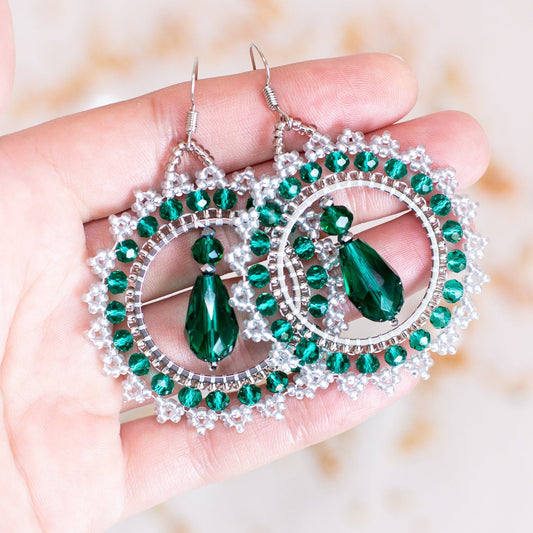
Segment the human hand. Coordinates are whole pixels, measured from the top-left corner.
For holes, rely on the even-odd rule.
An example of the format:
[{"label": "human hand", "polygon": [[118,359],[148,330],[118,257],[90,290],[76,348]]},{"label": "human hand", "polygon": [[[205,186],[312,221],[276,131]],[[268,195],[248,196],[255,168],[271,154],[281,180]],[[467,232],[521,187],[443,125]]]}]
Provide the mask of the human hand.
[{"label": "human hand", "polygon": [[[0,138],[0,178],[3,201],[0,216],[0,241],[3,252],[0,273],[2,319],[0,325],[2,414],[0,491],[6,531],[101,531],[126,516],[198,486],[238,474],[353,427],[410,390],[415,382],[406,376],[398,393],[392,399],[371,388],[355,403],[331,388],[318,395],[314,402],[292,401],[284,422],[257,419],[243,435],[220,428],[202,438],[184,424],[159,424],[151,417],[120,424],[120,412],[133,406],[121,404],[121,388],[118,381],[102,376],[98,354],[83,336],[89,318],[81,297],[92,279],[85,260],[110,241],[106,217],[130,207],[133,189],[154,187],[160,181],[166,159],[177,139],[183,138],[182,120],[189,105],[190,86],[186,83],[129,101],[67,117]],[[335,135],[346,125],[369,133],[387,128],[403,146],[424,143],[437,164],[454,166],[462,188],[476,181],[486,169],[488,154],[486,138],[475,120],[459,112],[444,112],[393,125],[410,110],[416,99],[416,82],[404,62],[385,55],[362,55],[303,63],[272,70],[286,109],[317,124],[320,130]],[[229,172],[251,166],[266,170],[270,168],[272,126],[275,119],[262,100],[263,72],[253,72],[199,82],[196,99],[202,102],[200,141],[213,153],[220,167]],[[372,239],[394,241],[402,278],[413,291],[428,269],[423,253],[416,253],[419,242],[410,232],[409,220],[397,220],[394,239],[375,230]],[[11,48],[4,43],[1,51],[0,102],[11,82]],[[359,197],[356,201],[358,216],[373,218],[383,214],[384,205]],[[0,9],[0,36],[11,35],[7,29],[4,3]],[[301,139],[288,140],[290,149],[301,148]]]}]

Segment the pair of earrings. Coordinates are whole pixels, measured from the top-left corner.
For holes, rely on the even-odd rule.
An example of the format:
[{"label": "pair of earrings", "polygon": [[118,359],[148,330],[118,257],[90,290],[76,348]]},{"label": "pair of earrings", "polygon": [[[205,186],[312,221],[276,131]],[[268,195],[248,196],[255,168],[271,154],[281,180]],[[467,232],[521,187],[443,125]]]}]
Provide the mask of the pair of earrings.
[{"label": "pair of earrings", "polygon": [[[173,149],[159,190],[136,191],[131,211],[109,217],[115,245],[87,261],[100,280],[92,284],[84,299],[97,318],[91,322],[88,338],[103,351],[104,372],[122,379],[125,401],[154,401],[158,421],[180,421],[183,417],[202,435],[219,421],[241,433],[254,414],[282,419],[287,397],[310,398],[333,383],[355,401],[369,384],[391,395],[405,371],[425,379],[432,364],[431,353],[455,353],[460,331],[478,316],[471,298],[488,279],[478,264],[487,241],[473,229],[476,204],[457,192],[453,169],[434,167],[423,146],[402,150],[388,132],[369,138],[345,128],[336,140],[282,111],[272,86],[268,62],[254,43],[249,52],[255,69],[254,49],[259,53],[267,74],[263,92],[268,106],[280,116],[275,128],[273,174],[257,177],[251,167],[229,178],[204,148],[193,139],[198,117],[194,96],[198,65],[194,65],[191,86],[192,106],[187,115],[186,138]],[[373,246],[355,236],[354,211],[345,200],[362,192],[389,195],[418,219],[427,236],[431,259],[430,279],[416,302],[408,298],[401,277]],[[190,253],[199,267],[186,307],[170,314],[196,358],[169,357],[152,336],[145,320],[143,289],[154,260],[178,242],[191,242]],[[203,164],[193,180],[180,170],[180,161],[189,152]],[[301,152],[285,150],[284,137],[291,130],[307,138]],[[239,241],[225,250],[220,237],[231,230]],[[244,367],[230,363],[238,351],[246,354]],[[227,281],[216,270],[220,264],[229,272]]]}]

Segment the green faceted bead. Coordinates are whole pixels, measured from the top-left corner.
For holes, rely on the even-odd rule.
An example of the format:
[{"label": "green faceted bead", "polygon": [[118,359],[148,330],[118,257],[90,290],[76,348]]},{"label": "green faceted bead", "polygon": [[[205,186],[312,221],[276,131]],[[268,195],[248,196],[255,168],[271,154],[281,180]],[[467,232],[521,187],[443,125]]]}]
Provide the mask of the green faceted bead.
[{"label": "green faceted bead", "polygon": [[397,366],[404,363],[407,357],[407,350],[403,347],[399,345],[395,345],[388,348],[385,352],[385,356],[384,358],[387,364],[391,366]]},{"label": "green faceted bead", "polygon": [[286,199],[292,199],[296,197],[300,193],[301,189],[301,182],[297,178],[293,177],[288,177],[279,184],[278,191],[279,195]]},{"label": "green faceted bead", "polygon": [[444,237],[448,242],[455,243],[459,242],[463,236],[463,230],[461,226],[457,221],[451,220],[447,220],[442,227],[442,232]]},{"label": "green faceted bead", "polygon": [[256,300],[256,305],[259,312],[264,316],[272,316],[276,313],[278,306],[276,300],[273,296],[268,293],[261,293]]},{"label": "green faceted bead", "polygon": [[320,178],[322,173],[322,169],[319,164],[314,162],[310,162],[302,166],[300,170],[300,176],[303,181],[307,183],[312,183],[316,181]]},{"label": "green faceted bead", "polygon": [[157,230],[159,226],[158,222],[156,218],[152,216],[145,216],[138,221],[137,226],[137,231],[140,237],[147,238],[152,236]]},{"label": "green faceted bead", "polygon": [[447,265],[448,269],[456,273],[463,271],[466,267],[467,263],[466,255],[460,250],[451,250],[447,255]]},{"label": "green faceted bead", "polygon": [[420,173],[412,176],[411,181],[411,186],[416,193],[421,195],[425,195],[430,193],[433,189],[433,184],[431,178],[425,174]]},{"label": "green faceted bead", "polygon": [[109,291],[113,294],[118,294],[122,293],[126,290],[128,281],[126,275],[123,271],[119,270],[115,270],[109,274],[106,281]]},{"label": "green faceted bead", "polygon": [[350,362],[349,357],[345,354],[340,352],[336,352],[329,355],[326,361],[326,364],[329,370],[335,373],[340,374],[344,373],[348,371],[350,367]]},{"label": "green faceted bead", "polygon": [[238,338],[239,327],[234,310],[229,303],[229,294],[219,275],[211,274],[204,274],[197,277],[190,295],[185,325],[185,332],[190,349],[200,360],[212,363],[223,359],[232,353]]},{"label": "green faceted bead", "polygon": [[433,326],[438,329],[441,329],[445,327],[449,324],[451,317],[451,313],[449,309],[445,307],[441,306],[433,310],[430,316],[430,321]]},{"label": "green faceted bead", "polygon": [[126,315],[126,310],[125,305],[117,301],[110,301],[107,306],[105,311],[106,317],[111,323],[115,324],[119,324],[125,319]]},{"label": "green faceted bead", "polygon": [[400,278],[378,253],[376,250],[360,239],[355,239],[339,247],[339,261],[346,291],[350,300],[361,313],[365,317],[372,321],[381,322],[393,320],[403,306],[404,301],[403,286]]},{"label": "green faceted bead", "polygon": [[334,205],[326,208],[323,212],[320,219],[320,225],[323,231],[331,235],[342,235],[348,232],[351,227],[353,220],[353,214],[344,206],[338,206]]},{"label": "green faceted bead", "polygon": [[281,210],[278,204],[271,202],[266,202],[263,206],[258,209],[259,215],[259,219],[264,226],[270,227],[274,226],[278,224],[281,218]]},{"label": "green faceted bead", "polygon": [[122,262],[127,263],[134,261],[138,254],[139,248],[136,242],[131,239],[127,239],[117,244],[115,250],[117,259]]},{"label": "green faceted bead", "polygon": [[429,332],[423,329],[418,329],[413,332],[410,336],[409,341],[410,347],[418,351],[421,351],[429,348],[431,337]]},{"label": "green faceted bead", "polygon": [[220,208],[226,210],[231,209],[236,206],[237,200],[237,196],[235,192],[229,189],[219,189],[214,193],[213,200],[216,206]]},{"label": "green faceted bead", "polygon": [[201,403],[202,399],[202,395],[201,391],[195,388],[189,387],[183,387],[178,394],[178,399],[183,406],[188,408],[192,408],[197,407]]},{"label": "green faceted bead", "polygon": [[238,392],[237,397],[240,402],[245,405],[255,405],[261,398],[261,388],[254,384],[247,384],[240,388]]},{"label": "green faceted bead", "polygon": [[250,246],[251,250],[255,255],[260,256],[267,254],[270,249],[270,240],[267,234],[261,231],[255,231],[250,240]]},{"label": "green faceted bead", "polygon": [[228,395],[221,391],[217,390],[209,393],[206,397],[206,403],[208,407],[214,411],[221,411],[227,408],[230,402],[230,399]]},{"label": "green faceted bead", "polygon": [[258,288],[262,288],[266,286],[270,281],[270,275],[267,268],[264,265],[258,264],[251,266],[248,270],[248,280],[252,286]]},{"label": "green faceted bead", "polygon": [[307,270],[306,277],[307,282],[311,288],[315,289],[319,289],[323,288],[326,284],[328,279],[328,275],[326,270],[322,266],[318,265],[313,265]]},{"label": "green faceted bead", "polygon": [[301,259],[308,260],[312,258],[315,252],[315,247],[313,241],[308,237],[304,236],[300,236],[295,239],[293,244],[293,248],[297,256]]},{"label": "green faceted bead", "polygon": [[278,319],[271,324],[271,330],[273,337],[277,340],[281,342],[287,342],[291,340],[293,336],[293,329],[291,325],[287,320],[283,319]]},{"label": "green faceted bead", "polygon": [[358,371],[363,374],[371,374],[375,372],[379,369],[380,365],[378,358],[372,354],[367,353],[365,354],[361,354],[356,361],[355,365]]},{"label": "green faceted bead", "polygon": [[159,212],[160,216],[163,220],[172,221],[180,217],[183,212],[183,206],[181,202],[174,198],[172,198],[162,203],[159,208]]},{"label": "green faceted bead", "polygon": [[330,153],[326,156],[325,163],[326,168],[333,172],[337,172],[344,171],[349,165],[350,161],[346,154],[338,151],[335,151]]},{"label": "green faceted bead", "polygon": [[280,393],[286,390],[289,382],[288,375],[281,371],[274,371],[269,374],[266,380],[266,387],[270,392],[275,393]]},{"label": "green faceted bead", "polygon": [[463,297],[464,291],[463,285],[457,280],[452,279],[447,281],[444,285],[442,295],[445,300],[450,303],[455,303],[459,301]]},{"label": "green faceted bead", "polygon": [[356,167],[360,170],[365,172],[369,172],[374,170],[378,167],[379,161],[377,156],[373,153],[369,151],[364,151],[358,153],[355,158],[354,163]]},{"label": "green faceted bead", "polygon": [[385,163],[384,167],[386,174],[390,177],[394,179],[401,179],[406,176],[407,172],[407,167],[404,163],[399,160],[395,159],[390,159]]},{"label": "green faceted bead", "polygon": [[319,294],[316,294],[310,298],[309,306],[308,308],[309,312],[313,317],[317,318],[321,318],[327,313],[328,309],[328,302],[327,298]]},{"label": "green faceted bead", "polygon": [[128,364],[132,372],[136,375],[140,376],[147,375],[150,369],[150,362],[148,358],[144,354],[140,353],[134,353],[129,357]]},{"label": "green faceted bead", "polygon": [[151,386],[154,392],[161,396],[166,396],[172,393],[174,388],[174,383],[172,379],[168,376],[161,373],[156,373],[152,378],[151,382]]},{"label": "green faceted bead", "polygon": [[196,262],[203,264],[217,264],[223,257],[223,253],[224,249],[219,240],[212,235],[204,235],[195,241],[191,248],[192,255]]},{"label": "green faceted bead", "polygon": [[196,212],[204,210],[208,208],[210,203],[210,198],[208,192],[204,190],[196,190],[188,193],[186,197],[186,204],[188,208],[192,211]]},{"label": "green faceted bead", "polygon": [[126,352],[130,350],[133,346],[134,341],[131,333],[127,330],[116,330],[113,336],[113,343],[117,350],[122,352]]},{"label": "green faceted bead", "polygon": [[430,206],[436,215],[441,216],[446,216],[450,213],[451,209],[451,201],[446,195],[442,194],[436,194],[431,197],[430,202]]},{"label": "green faceted bead", "polygon": [[254,202],[253,198],[249,197],[246,202],[246,210],[248,210],[254,207]]},{"label": "green faceted bead", "polygon": [[319,359],[320,353],[318,346],[314,342],[309,339],[303,338],[297,343],[295,350],[295,354],[299,359],[301,363],[305,364],[309,364],[314,363]]}]

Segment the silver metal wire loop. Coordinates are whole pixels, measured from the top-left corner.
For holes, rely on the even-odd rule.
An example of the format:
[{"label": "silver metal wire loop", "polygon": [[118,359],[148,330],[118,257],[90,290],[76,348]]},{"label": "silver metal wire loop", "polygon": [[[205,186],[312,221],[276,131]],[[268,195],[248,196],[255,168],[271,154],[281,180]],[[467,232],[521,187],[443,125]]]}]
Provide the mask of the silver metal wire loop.
[{"label": "silver metal wire loop", "polygon": [[266,83],[262,91],[269,109],[279,112],[279,120],[290,123],[292,120],[291,116],[285,112],[281,110],[278,101],[277,96],[271,84],[271,79],[270,68],[265,56],[257,44],[251,42],[250,49],[250,54],[253,70],[257,70],[254,52],[255,49],[258,53],[264,65],[266,73]]},{"label": "silver metal wire loop", "polygon": [[267,78],[266,82],[266,86],[270,86],[270,69],[266,58],[260,48],[255,43],[251,43],[250,48],[250,54],[253,70],[257,70],[254,53],[254,49],[257,51],[262,61],[266,71]]},{"label": "silver metal wire loop", "polygon": [[198,57],[196,57],[194,61],[191,79],[191,107],[187,114],[186,121],[186,126],[187,148],[188,152],[191,148],[191,142],[192,136],[195,132],[197,128],[198,118],[198,113],[196,109],[195,98],[195,92],[196,82],[198,78]]},{"label": "silver metal wire loop", "polygon": [[272,87],[268,85],[266,85],[263,89],[263,93],[268,106],[271,110],[279,110],[279,106],[276,93],[274,91]]},{"label": "silver metal wire loop", "polygon": [[277,96],[271,84],[271,77],[270,68],[266,59],[263,53],[256,43],[251,43],[249,49],[253,70],[258,70],[255,59],[254,50],[258,52],[266,71],[266,83],[262,90],[264,96],[269,109],[276,111],[279,115],[278,122],[275,127],[274,138],[274,147],[276,155],[280,155],[284,149],[284,144],[283,137],[285,132],[291,130],[295,130],[300,134],[310,136],[316,131],[316,127],[302,123],[302,121],[293,117],[281,109],[278,102]]},{"label": "silver metal wire loop", "polygon": [[190,138],[197,128],[198,118],[198,112],[192,109],[188,111],[186,119],[186,130],[188,143],[189,145],[191,140]]}]

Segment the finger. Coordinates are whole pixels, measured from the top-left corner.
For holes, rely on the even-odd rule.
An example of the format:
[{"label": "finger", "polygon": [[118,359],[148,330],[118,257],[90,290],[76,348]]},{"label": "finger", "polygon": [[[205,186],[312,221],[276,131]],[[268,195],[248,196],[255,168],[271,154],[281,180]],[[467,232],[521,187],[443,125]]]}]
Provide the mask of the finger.
[{"label": "finger", "polygon": [[[172,146],[183,137],[186,110],[190,107],[190,83],[184,83],[142,97],[57,120],[5,138],[6,151],[15,146],[24,153],[34,187],[42,186],[42,160],[71,192],[84,222],[126,209],[132,200],[132,188],[146,189],[156,185],[161,177]],[[272,74],[287,112],[317,122],[322,131],[337,131],[346,122],[361,130],[371,130],[398,120],[410,110],[416,100],[416,85],[412,73],[403,61],[387,55],[371,54],[313,61],[272,69]],[[201,115],[197,138],[214,156],[221,168],[231,171],[272,158],[271,135],[277,116],[266,107],[261,91],[265,83],[264,72],[256,71],[221,78],[201,80],[197,85],[196,99]],[[191,168],[187,157],[183,169]],[[39,151],[23,148],[39,146]]]},{"label": "finger", "polygon": [[121,431],[125,459],[127,492],[124,517],[168,499],[173,496],[216,481],[239,475],[305,447],[326,439],[357,425],[402,397],[415,386],[415,379],[405,375],[392,398],[369,386],[356,402],[332,388],[318,393],[313,401],[289,399],[286,412],[286,419],[280,422],[256,417],[242,435],[220,426],[203,437],[196,436],[196,430],[183,424],[158,424],[153,416],[124,424]]},{"label": "finger", "polygon": [[[468,185],[479,179],[486,169],[489,157],[489,150],[486,136],[477,122],[471,116],[458,112],[442,112],[387,127],[395,139],[399,140],[402,148],[423,144],[433,158],[435,166],[451,166],[456,169],[460,187]],[[191,285],[194,279],[196,266],[190,252],[191,243],[198,234],[193,233],[178,239],[164,250],[153,265],[154,270],[146,287],[146,297],[150,299],[179,290]],[[404,204],[392,197],[379,191],[362,188],[348,189],[348,194],[342,198],[356,215],[358,223],[369,221],[396,213],[405,208]],[[112,240],[108,230],[109,225],[107,220],[99,220],[86,225],[87,241],[90,255],[95,255],[97,248],[104,246],[112,246]],[[218,228],[216,237],[222,240],[226,250],[237,242],[233,230]],[[265,163],[255,172],[259,175],[271,169],[270,163]],[[180,275],[175,274],[180,267]]]},{"label": "finger", "polygon": [[10,9],[7,0],[0,0],[0,112],[5,107],[12,89],[15,66],[15,53],[12,23]]},{"label": "finger", "polygon": [[[456,169],[456,176],[460,188],[465,188],[473,184],[482,177],[488,167],[490,156],[490,148],[487,136],[479,123],[471,115],[457,111],[444,111],[386,127],[385,129],[391,132],[392,138],[399,140],[402,150],[413,146],[424,145],[433,162],[433,167],[450,167]],[[381,129],[373,133],[382,133]]]},{"label": "finger", "polygon": [[[490,148],[487,136],[479,122],[471,115],[457,111],[442,111],[395,124],[390,124],[386,126],[366,133],[367,139],[386,130],[390,132],[393,139],[399,141],[401,150],[404,151],[411,147],[424,145],[433,162],[433,168],[444,167],[454,168],[460,189],[467,188],[481,178],[487,169],[490,157]],[[369,195],[360,197],[362,205],[356,205],[366,221],[393,213],[390,197],[373,190],[365,190],[364,193]],[[255,175],[260,176],[272,173],[272,161],[267,161],[254,166]],[[329,132],[334,141],[344,127],[353,127],[347,120],[335,131]],[[300,142],[294,148],[301,151],[304,141],[300,136]],[[377,170],[383,172],[382,168]]]}]

